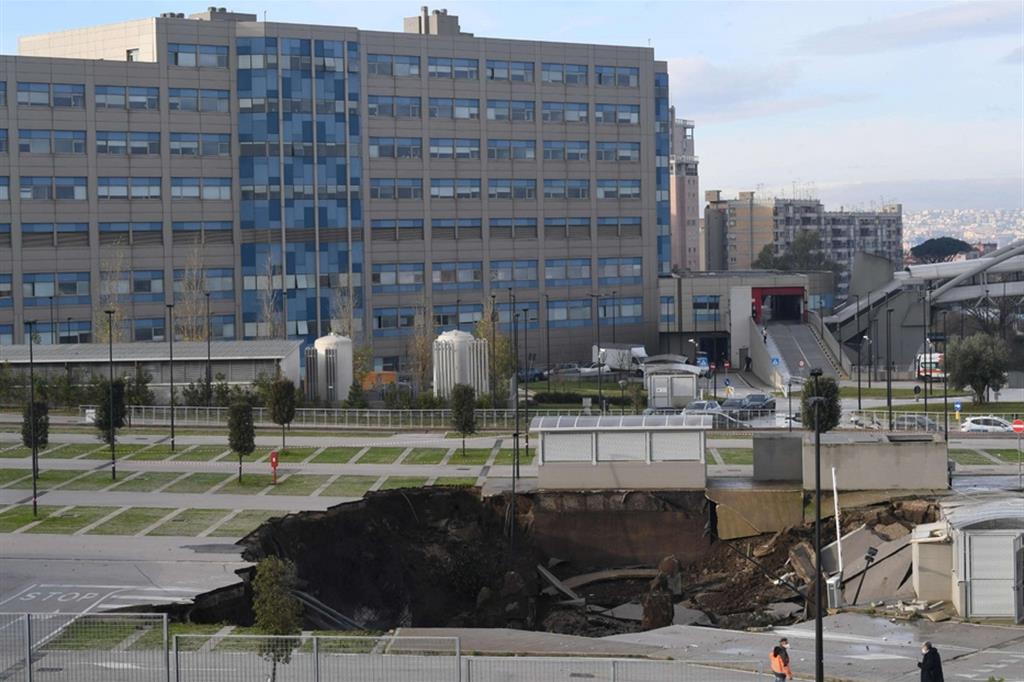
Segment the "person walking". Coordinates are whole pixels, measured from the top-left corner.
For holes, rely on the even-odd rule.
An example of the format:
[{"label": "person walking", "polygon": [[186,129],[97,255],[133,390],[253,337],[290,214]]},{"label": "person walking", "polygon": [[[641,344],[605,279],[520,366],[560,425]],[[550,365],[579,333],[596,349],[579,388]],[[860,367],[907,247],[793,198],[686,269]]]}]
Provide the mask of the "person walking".
[{"label": "person walking", "polygon": [[771,667],[775,681],[793,680],[793,675],[790,666],[790,660],[788,652],[789,643],[787,638],[782,638],[777,646],[774,647],[770,657]]},{"label": "person walking", "polygon": [[922,646],[923,660],[917,664],[921,671],[920,676],[921,682],[944,682],[941,658],[937,650],[930,641],[925,641]]}]

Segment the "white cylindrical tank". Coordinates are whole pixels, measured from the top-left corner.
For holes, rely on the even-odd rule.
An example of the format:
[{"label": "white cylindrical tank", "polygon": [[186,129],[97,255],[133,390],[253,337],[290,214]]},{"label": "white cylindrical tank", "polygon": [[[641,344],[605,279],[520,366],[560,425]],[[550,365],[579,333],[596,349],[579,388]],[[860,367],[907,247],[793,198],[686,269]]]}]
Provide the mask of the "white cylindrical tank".
[{"label": "white cylindrical tank", "polygon": [[486,339],[475,338],[472,334],[459,330],[450,330],[439,335],[433,345],[433,386],[435,396],[448,398],[455,383],[473,386],[477,396],[489,392],[489,374],[488,345]]},{"label": "white cylindrical tank", "polygon": [[353,344],[350,338],[334,333],[315,339],[313,346],[316,350],[317,365],[316,369],[317,397],[324,402],[339,402],[346,399],[353,380]]}]

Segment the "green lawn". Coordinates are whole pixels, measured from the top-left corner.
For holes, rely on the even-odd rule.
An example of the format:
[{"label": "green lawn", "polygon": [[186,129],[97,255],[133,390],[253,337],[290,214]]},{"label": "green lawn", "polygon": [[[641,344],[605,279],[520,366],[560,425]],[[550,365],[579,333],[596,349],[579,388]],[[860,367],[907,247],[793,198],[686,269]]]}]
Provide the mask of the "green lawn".
[{"label": "green lawn", "polygon": [[[500,449],[494,461],[495,465],[514,465],[514,451],[511,449]],[[527,465],[532,463],[536,453],[535,448],[530,448],[527,453],[525,446],[520,446],[520,465]]]},{"label": "green lawn", "polygon": [[61,507],[55,506],[46,506],[40,505],[38,508],[38,517],[33,516],[31,505],[21,505],[6,510],[0,513],[0,533],[8,533],[36,520],[37,518],[42,519],[57,511]]},{"label": "green lawn", "polygon": [[255,474],[247,473],[243,474],[241,482],[239,482],[237,476],[232,476],[230,481],[223,486],[217,489],[216,494],[256,494],[272,484],[272,474]]},{"label": "green lawn", "polygon": [[359,447],[328,447],[314,457],[312,463],[347,463],[363,448]]},{"label": "green lawn", "polygon": [[[134,444],[120,445],[115,445],[115,454],[117,459],[128,458],[146,447],[144,444]],[[109,445],[92,451],[84,457],[84,459],[97,460],[110,460],[110,454]]]},{"label": "green lawn", "polygon": [[405,448],[399,447],[371,447],[356,462],[360,464],[389,464],[394,463],[405,450]]},{"label": "green lawn", "polygon": [[480,449],[466,448],[464,457],[463,452],[460,446],[453,453],[449,461],[449,465],[454,466],[478,466],[486,464],[487,460],[490,455],[491,449]]},{"label": "green lawn", "polygon": [[0,469],[0,487],[4,487],[13,482],[23,478],[27,479],[29,487],[31,484],[29,477],[31,476],[31,469],[19,469]]},{"label": "green lawn", "polygon": [[753,448],[715,448],[721,457],[724,464],[735,465],[753,465]]},{"label": "green lawn", "polygon": [[175,510],[171,508],[134,507],[125,510],[86,533],[89,535],[134,535],[158,521]]},{"label": "green lawn", "polygon": [[414,448],[403,461],[402,464],[419,465],[432,465],[439,464],[447,454],[448,449],[442,448]]},{"label": "green lawn", "polygon": [[110,486],[114,483],[109,470],[95,471],[86,475],[69,482],[62,487],[62,490],[78,490],[82,491],[87,490],[92,491],[101,490]]},{"label": "green lawn", "polygon": [[210,537],[219,537],[240,538],[258,527],[269,518],[285,515],[283,512],[268,510],[243,510],[220,526],[211,533]]},{"label": "green lawn", "polygon": [[118,484],[111,489],[111,491],[118,492],[152,492],[173,481],[182,475],[183,472],[143,472],[128,479],[128,475],[134,472],[130,471],[122,471],[122,478]]},{"label": "green lawn", "polygon": [[362,497],[376,481],[378,477],[366,476],[340,476],[325,489],[320,496],[337,497]]},{"label": "green lawn", "polygon": [[55,638],[46,643],[43,651],[65,651],[69,650],[84,651],[111,651],[136,632],[137,628],[135,623],[124,621],[111,621],[105,622],[99,627],[87,621],[73,622]]},{"label": "green lawn", "polygon": [[[0,458],[23,458],[31,456],[31,449],[23,446],[17,446],[12,448],[0,451]],[[36,453],[41,457],[45,456],[48,451],[43,450]]]},{"label": "green lawn", "polygon": [[[218,624],[168,623],[168,640],[172,642],[175,635],[213,635],[223,627]],[[145,633],[137,639],[128,647],[128,651],[157,650],[164,650],[163,628],[159,626],[147,629]],[[207,637],[180,637],[178,641],[178,651],[197,651],[209,638]]]},{"label": "green lawn", "polygon": [[202,493],[206,492],[231,476],[230,474],[216,473],[194,473],[167,487],[163,492],[184,493]]},{"label": "green lawn", "polygon": [[180,453],[183,448],[176,448],[175,453],[172,453],[169,445],[158,444],[136,452],[129,457],[136,461],[158,461],[166,459],[175,454]]},{"label": "green lawn", "polygon": [[151,536],[175,536],[192,537],[197,535],[229,514],[231,510],[203,509],[187,509],[148,533]]},{"label": "green lawn", "polygon": [[984,451],[1004,461],[1015,464],[1018,462],[1018,450],[1014,448],[1015,449],[987,449]]},{"label": "green lawn", "polygon": [[949,458],[958,464],[969,465],[975,465],[994,464],[991,460],[979,453],[973,450],[959,449],[949,449]]},{"label": "green lawn", "polygon": [[58,448],[54,448],[47,451],[40,456],[47,458],[62,459],[69,459],[78,457],[95,451],[102,448],[109,459],[109,446],[104,444],[70,443]]},{"label": "green lawn", "polygon": [[228,450],[228,446],[210,445],[198,445],[187,450],[178,455],[174,460],[175,462],[190,461],[210,461],[216,458]]},{"label": "green lawn", "polygon": [[294,448],[290,447],[283,452],[279,451],[278,460],[279,463],[301,463],[315,452],[317,448],[307,447],[298,447]]},{"label": "green lawn", "polygon": [[[977,405],[971,402],[969,398],[961,400],[962,404],[961,415],[986,415],[995,414],[996,416],[1010,414],[1024,414],[1024,402],[993,402]],[[907,412],[925,412],[923,399],[913,403],[894,405],[894,411]],[[941,394],[936,397],[930,395],[928,403],[928,413],[938,413],[940,420],[943,409],[943,401]],[[949,415],[952,428],[955,417],[953,405],[954,399],[950,396],[949,403]],[[886,405],[870,409],[870,411],[883,412],[887,410]]]},{"label": "green lawn", "polygon": [[424,477],[393,476],[387,478],[384,483],[380,486],[379,490],[388,490],[404,488],[413,488],[422,487],[426,485],[428,479]]},{"label": "green lawn", "polygon": [[[38,490],[49,490],[87,472],[80,470],[40,470],[38,477]],[[30,487],[30,481],[26,484]]]},{"label": "green lawn", "polygon": [[27,530],[26,533],[53,534],[71,534],[94,522],[113,511],[113,507],[77,506],[62,512],[51,515],[35,526]]},{"label": "green lawn", "polygon": [[438,477],[434,483],[437,486],[471,487],[476,486],[477,477]]},{"label": "green lawn", "polygon": [[[886,398],[887,394],[885,387],[867,388],[866,375],[862,379],[861,398]],[[912,388],[894,387],[892,391],[893,399],[913,399],[915,395]],[[857,398],[857,386],[840,386],[840,398]],[[942,384],[929,387],[929,404],[936,396],[941,404],[942,396]],[[954,393],[952,388],[948,394],[950,402],[959,397],[967,402],[970,398],[968,393]],[[923,398],[923,385],[922,392],[918,396]],[[856,373],[852,378],[856,381]]]},{"label": "green lawn", "polygon": [[272,488],[268,494],[277,495],[287,495],[306,496],[311,494],[330,479],[330,475],[300,474],[292,474],[283,479],[279,478],[278,484]]}]

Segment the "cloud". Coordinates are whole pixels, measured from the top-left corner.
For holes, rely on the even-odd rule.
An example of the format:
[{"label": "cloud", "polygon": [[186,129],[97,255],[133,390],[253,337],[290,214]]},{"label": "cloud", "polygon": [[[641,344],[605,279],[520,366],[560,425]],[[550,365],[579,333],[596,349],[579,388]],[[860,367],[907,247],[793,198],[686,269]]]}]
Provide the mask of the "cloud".
[{"label": "cloud", "polygon": [[1013,50],[1001,59],[1000,62],[1015,65],[1020,65],[1024,60],[1024,45]]},{"label": "cloud", "polygon": [[978,38],[1004,34],[1019,34],[1022,8],[1019,2],[990,1],[986,2],[957,2],[918,12],[898,15],[864,23],[841,26],[808,35],[798,42],[798,48],[807,52],[824,55],[843,55],[864,54],[953,41],[968,38]]},{"label": "cloud", "polygon": [[798,86],[801,68],[793,61],[770,66],[750,66],[738,67],[715,65],[703,57],[668,59],[672,97],[680,115],[700,120],[704,124],[778,115],[811,109],[816,109],[867,99],[867,94],[838,95],[824,93],[795,96],[789,93]]}]

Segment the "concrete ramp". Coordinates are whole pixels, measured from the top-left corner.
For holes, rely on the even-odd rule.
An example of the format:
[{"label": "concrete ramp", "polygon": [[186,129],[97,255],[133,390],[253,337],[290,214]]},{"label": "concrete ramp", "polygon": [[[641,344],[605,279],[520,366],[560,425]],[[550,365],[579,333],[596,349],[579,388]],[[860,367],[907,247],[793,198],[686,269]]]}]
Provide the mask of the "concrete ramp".
[{"label": "concrete ramp", "polygon": [[[767,327],[769,336],[778,348],[784,362],[794,376],[808,376],[810,369],[821,367],[824,376],[838,378],[839,374],[832,359],[824,351],[814,333],[807,324],[794,322],[768,322]],[[800,360],[804,361],[804,369],[800,369]]]}]

